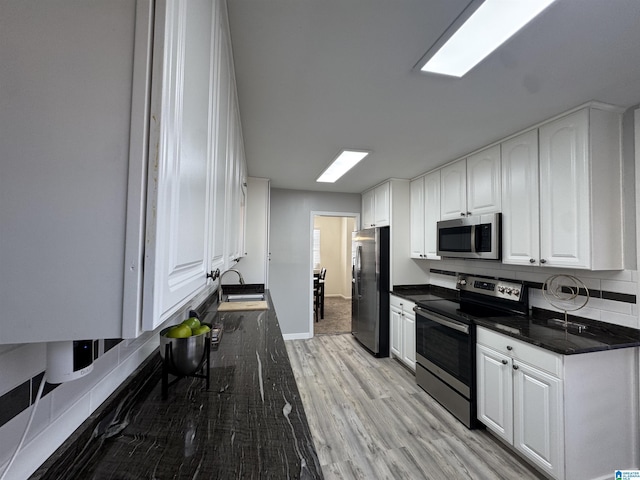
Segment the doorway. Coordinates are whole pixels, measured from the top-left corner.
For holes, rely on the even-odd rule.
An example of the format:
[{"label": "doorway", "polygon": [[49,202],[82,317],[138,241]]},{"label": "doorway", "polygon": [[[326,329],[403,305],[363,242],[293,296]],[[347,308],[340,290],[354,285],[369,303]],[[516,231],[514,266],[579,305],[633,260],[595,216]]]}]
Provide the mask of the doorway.
[{"label": "doorway", "polygon": [[326,273],[322,287],[324,295],[320,300],[320,306],[317,313],[317,321],[313,321],[313,335],[345,334],[351,332],[351,301],[352,237],[357,225],[357,217],[331,214],[313,214],[313,222],[312,253],[311,251],[313,273],[317,274],[325,269]]}]

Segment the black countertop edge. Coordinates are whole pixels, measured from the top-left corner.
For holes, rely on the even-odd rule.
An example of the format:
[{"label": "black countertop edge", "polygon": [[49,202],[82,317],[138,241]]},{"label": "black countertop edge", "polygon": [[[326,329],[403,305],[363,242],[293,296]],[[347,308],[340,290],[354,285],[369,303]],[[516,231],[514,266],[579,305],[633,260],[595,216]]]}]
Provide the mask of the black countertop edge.
[{"label": "black countertop edge", "polygon": [[286,478],[323,479],[322,472],[277,317],[267,289],[265,293],[270,310],[229,312],[217,312],[218,301],[207,301],[196,309],[203,322],[222,326],[220,345],[211,349],[209,389],[204,378],[192,376],[182,377],[169,385],[167,399],[162,398],[161,381],[163,366],[159,353],[153,354],[78,430],[34,475],[31,479],[86,478],[99,479],[122,478],[150,479],[235,478]]}]

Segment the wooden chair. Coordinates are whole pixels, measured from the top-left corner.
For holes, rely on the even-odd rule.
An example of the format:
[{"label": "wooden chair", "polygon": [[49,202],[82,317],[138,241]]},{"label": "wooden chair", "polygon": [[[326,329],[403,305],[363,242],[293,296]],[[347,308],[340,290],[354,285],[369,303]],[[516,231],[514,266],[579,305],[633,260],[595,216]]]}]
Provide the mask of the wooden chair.
[{"label": "wooden chair", "polygon": [[320,282],[319,275],[314,275],[313,280],[313,301],[314,317],[316,322],[318,322],[320,315]]},{"label": "wooden chair", "polygon": [[320,318],[323,319],[324,317],[324,306],[325,290],[325,286],[326,268],[322,268],[319,275],[319,293],[318,291],[319,300]]}]

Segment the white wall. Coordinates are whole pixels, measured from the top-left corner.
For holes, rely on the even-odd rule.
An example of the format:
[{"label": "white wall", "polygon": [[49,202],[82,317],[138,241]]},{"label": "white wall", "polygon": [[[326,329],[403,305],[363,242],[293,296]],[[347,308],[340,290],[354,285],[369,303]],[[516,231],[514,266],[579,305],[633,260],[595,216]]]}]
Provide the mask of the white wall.
[{"label": "white wall", "polygon": [[286,339],[297,338],[311,338],[310,322],[312,310],[312,278],[310,274],[312,245],[312,211],[352,214],[361,212],[361,196],[357,194],[347,194],[277,189],[271,188],[271,227],[270,231],[271,259],[269,269],[269,281],[270,291],[278,317],[281,329]]}]

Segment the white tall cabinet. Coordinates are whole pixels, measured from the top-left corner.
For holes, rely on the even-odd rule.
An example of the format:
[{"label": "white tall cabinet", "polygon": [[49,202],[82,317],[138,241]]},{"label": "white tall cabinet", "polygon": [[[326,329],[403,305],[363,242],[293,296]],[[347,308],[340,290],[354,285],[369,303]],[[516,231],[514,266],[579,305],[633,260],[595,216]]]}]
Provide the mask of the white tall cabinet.
[{"label": "white tall cabinet", "polygon": [[440,219],[441,177],[440,169],[413,180],[410,184],[411,200],[411,257],[421,259],[439,259],[437,252],[437,223]]},{"label": "white tall cabinet", "polygon": [[512,138],[501,144],[502,172],[502,219],[503,245],[502,249],[503,263],[526,265],[540,265],[539,226],[539,206],[538,131],[535,129]]},{"label": "white tall cabinet", "polygon": [[[0,261],[3,278],[10,273],[12,282],[3,282],[0,301],[3,307],[0,344],[98,338],[131,338],[145,329],[153,329],[213,291],[216,284],[205,277],[208,271],[229,266],[228,244],[224,236],[228,226],[234,231],[234,253],[242,253],[242,176],[246,174],[224,0],[182,0],[122,2],[86,1],[80,10],[73,1],[51,3],[31,1],[9,3],[0,19],[0,29],[17,41],[0,46],[1,59],[20,59],[19,65],[6,64],[0,73],[0,83],[15,88],[0,116],[3,135],[2,153],[9,161],[3,163],[0,184],[4,200],[0,206],[0,221],[10,236],[3,235]],[[229,208],[239,215],[227,223],[224,217]],[[238,172],[229,183],[228,169]],[[50,122],[46,118],[65,118],[65,122]]]}]

